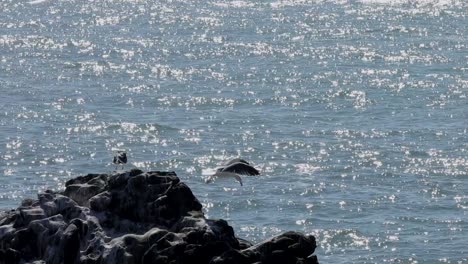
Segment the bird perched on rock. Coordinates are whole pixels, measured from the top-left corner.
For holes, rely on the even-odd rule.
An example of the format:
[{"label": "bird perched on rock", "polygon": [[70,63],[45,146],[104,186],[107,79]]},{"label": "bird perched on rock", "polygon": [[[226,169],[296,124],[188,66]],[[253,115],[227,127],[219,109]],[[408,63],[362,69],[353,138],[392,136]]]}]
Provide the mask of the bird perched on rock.
[{"label": "bird perched on rock", "polygon": [[118,165],[122,165],[122,169],[124,168],[124,164],[128,163],[127,162],[127,156],[125,151],[120,151],[122,150],[115,152],[113,159],[113,164],[117,165],[116,166],[116,170],[118,167]]},{"label": "bird perched on rock", "polygon": [[218,177],[233,177],[239,182],[242,187],[243,185],[240,175],[250,175],[248,176],[260,175],[260,172],[249,163],[245,160],[240,158],[236,158],[227,162],[221,167],[216,170],[216,172],[207,179],[207,183],[211,182]]}]

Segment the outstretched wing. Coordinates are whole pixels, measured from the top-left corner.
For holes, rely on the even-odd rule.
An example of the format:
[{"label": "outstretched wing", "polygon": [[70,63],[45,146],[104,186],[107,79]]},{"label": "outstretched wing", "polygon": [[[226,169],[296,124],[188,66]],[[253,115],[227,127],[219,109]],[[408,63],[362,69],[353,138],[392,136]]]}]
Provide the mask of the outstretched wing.
[{"label": "outstretched wing", "polygon": [[229,172],[244,175],[259,175],[260,173],[258,170],[251,166],[247,164],[240,162],[236,162],[238,163],[235,163],[225,167],[222,171],[225,172]]},{"label": "outstretched wing", "polygon": [[217,176],[213,175],[212,175],[207,179],[205,181],[206,183],[210,183],[214,181],[218,176],[225,177],[233,177],[239,182],[242,187],[243,185],[243,183],[241,178],[238,174],[234,173],[225,172]]},{"label": "outstretched wing", "polygon": [[236,163],[243,163],[249,165],[250,165],[249,162],[246,161],[246,160],[239,158],[236,158],[232,159],[228,161],[224,164],[224,166],[228,166]]}]

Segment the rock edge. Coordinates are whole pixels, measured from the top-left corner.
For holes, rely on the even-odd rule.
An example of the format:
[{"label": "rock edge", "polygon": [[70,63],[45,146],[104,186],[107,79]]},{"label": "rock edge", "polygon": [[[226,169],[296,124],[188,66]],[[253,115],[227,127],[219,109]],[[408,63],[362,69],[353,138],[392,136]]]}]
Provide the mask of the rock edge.
[{"label": "rock edge", "polygon": [[66,189],[62,192],[47,191],[38,195],[38,200],[27,199],[15,210],[0,212],[0,264],[33,263],[67,264],[72,263],[94,264],[115,263],[135,264],[140,263],[199,263],[222,264],[273,263],[318,264],[316,256],[312,255],[317,245],[314,237],[295,232],[287,232],[255,245],[236,237],[232,227],[224,220],[207,219],[203,214],[201,205],[188,186],[181,181],[174,172],[148,171],[135,170],[111,174],[90,174],[72,179],[66,182]]}]

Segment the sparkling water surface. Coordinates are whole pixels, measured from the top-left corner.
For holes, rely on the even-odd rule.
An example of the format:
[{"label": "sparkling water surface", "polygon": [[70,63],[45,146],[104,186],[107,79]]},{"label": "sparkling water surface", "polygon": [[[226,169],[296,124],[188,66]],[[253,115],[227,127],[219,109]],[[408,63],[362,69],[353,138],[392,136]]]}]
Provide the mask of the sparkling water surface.
[{"label": "sparkling water surface", "polygon": [[[146,170],[174,170],[190,187],[202,203],[207,217],[227,219],[239,237],[258,242],[285,231],[294,230],[315,235],[319,245],[316,251],[321,263],[468,263],[468,134],[468,2],[460,0],[426,0],[236,1],[218,0],[170,1],[1,0],[0,6],[0,209],[16,208],[22,200],[46,189],[62,190],[66,180],[82,174],[113,171],[112,150],[125,149],[130,159],[127,168],[136,167]],[[206,185],[205,180],[223,161],[238,156],[247,159],[263,172],[261,177],[244,177],[242,187],[233,179],[221,179]]]}]

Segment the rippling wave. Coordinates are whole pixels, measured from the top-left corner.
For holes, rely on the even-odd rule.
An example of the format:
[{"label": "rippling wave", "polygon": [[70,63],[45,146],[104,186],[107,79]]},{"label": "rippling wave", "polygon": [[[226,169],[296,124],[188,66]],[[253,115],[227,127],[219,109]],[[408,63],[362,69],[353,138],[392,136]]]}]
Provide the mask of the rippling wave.
[{"label": "rippling wave", "polygon": [[[0,2],[0,176],[0,208],[15,208],[20,200],[47,189],[61,189],[68,178],[86,173],[114,171],[111,161],[113,149],[125,149],[129,157],[127,168],[136,167],[148,170],[175,170],[191,187],[204,206],[208,217],[229,219],[239,236],[257,242],[286,230],[297,230],[316,235],[320,247],[317,253],[322,262],[339,263],[466,263],[468,190],[467,125],[467,2],[454,0],[258,1],[91,1],[7,0]],[[237,155],[247,159],[262,171],[262,177],[244,177],[244,187],[231,179],[220,179],[209,185],[204,180],[224,161]]]}]

